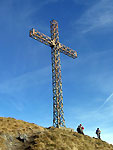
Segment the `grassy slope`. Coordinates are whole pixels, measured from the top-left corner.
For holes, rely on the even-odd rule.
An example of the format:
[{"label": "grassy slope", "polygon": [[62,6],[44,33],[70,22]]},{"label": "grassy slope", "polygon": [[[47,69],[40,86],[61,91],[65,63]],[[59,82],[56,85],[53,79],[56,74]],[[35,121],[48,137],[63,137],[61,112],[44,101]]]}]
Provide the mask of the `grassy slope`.
[{"label": "grassy slope", "polygon": [[[8,146],[12,148],[11,150],[113,150],[113,145],[111,145],[105,142],[98,139],[92,138],[86,135],[82,135],[75,132],[73,132],[66,130],[54,128],[46,129],[42,127],[38,126],[34,124],[25,122],[21,120],[17,120],[12,118],[6,118],[0,117],[0,148],[3,148],[0,150],[8,150]],[[22,142],[17,140],[17,137],[20,135],[25,135],[29,138],[23,143]],[[10,140],[13,139],[12,141]],[[10,144],[7,143],[9,142]],[[16,146],[17,144],[17,148]]]},{"label": "grassy slope", "polygon": [[66,131],[61,129],[57,129],[53,128],[54,129],[50,129],[39,135],[39,137],[35,139],[35,142],[36,144],[32,146],[32,149],[35,150],[113,150],[113,145],[110,145],[107,143],[98,139],[92,138],[86,135],[82,135],[75,132]]}]

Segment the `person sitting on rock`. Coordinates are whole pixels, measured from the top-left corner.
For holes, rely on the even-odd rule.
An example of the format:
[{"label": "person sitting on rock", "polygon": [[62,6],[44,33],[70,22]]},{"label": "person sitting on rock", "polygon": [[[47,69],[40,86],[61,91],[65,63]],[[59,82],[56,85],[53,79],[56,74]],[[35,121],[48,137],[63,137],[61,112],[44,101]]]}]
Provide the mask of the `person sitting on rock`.
[{"label": "person sitting on rock", "polygon": [[96,131],[97,137],[98,138],[100,139],[100,136],[101,132],[99,128],[98,127]]},{"label": "person sitting on rock", "polygon": [[77,128],[77,132],[84,135],[83,131],[84,129],[84,127],[80,124]]}]

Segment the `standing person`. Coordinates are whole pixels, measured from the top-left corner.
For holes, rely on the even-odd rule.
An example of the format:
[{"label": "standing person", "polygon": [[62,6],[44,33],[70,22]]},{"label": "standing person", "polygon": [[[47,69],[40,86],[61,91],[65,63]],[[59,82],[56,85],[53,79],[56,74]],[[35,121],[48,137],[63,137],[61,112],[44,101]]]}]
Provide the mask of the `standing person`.
[{"label": "standing person", "polygon": [[84,127],[80,124],[77,128],[77,132],[84,135],[83,131],[84,129]]},{"label": "standing person", "polygon": [[98,127],[96,131],[97,137],[98,138],[100,139],[100,136],[101,132],[99,128]]}]

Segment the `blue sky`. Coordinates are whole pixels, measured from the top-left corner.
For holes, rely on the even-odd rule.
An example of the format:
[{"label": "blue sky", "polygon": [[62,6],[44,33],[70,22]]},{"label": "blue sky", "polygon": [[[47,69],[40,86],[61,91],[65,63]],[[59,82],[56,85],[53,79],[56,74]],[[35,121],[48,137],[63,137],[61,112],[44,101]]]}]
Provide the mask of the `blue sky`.
[{"label": "blue sky", "polygon": [[68,46],[77,51],[78,55],[78,59],[73,59],[61,53],[61,60],[64,106],[64,115],[66,122],[66,126],[76,130],[78,124],[82,123],[85,128],[85,134],[96,137],[95,131],[98,126],[102,132],[101,137],[109,143],[113,143],[113,86],[113,41],[113,0],[97,0],[93,1],[89,0],[15,0],[1,0],[0,3],[0,70],[0,101],[1,103],[0,116],[8,117],[12,117],[30,122],[32,122],[45,127],[52,126],[52,117],[53,113],[52,106],[53,105],[52,98],[52,88],[51,49],[47,46],[39,42],[34,40],[29,37],[29,30],[33,28],[37,29],[50,37],[50,22],[53,18],[58,21],[59,29],[60,42],[67,46]]}]

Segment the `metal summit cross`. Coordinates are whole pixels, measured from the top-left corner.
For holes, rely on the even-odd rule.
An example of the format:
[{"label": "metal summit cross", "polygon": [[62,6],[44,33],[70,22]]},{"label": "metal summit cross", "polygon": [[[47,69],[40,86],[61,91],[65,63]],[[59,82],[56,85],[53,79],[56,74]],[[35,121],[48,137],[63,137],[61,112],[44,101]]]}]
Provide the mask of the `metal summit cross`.
[{"label": "metal summit cross", "polygon": [[51,36],[51,37],[46,36],[45,34],[41,33],[37,30],[34,29],[30,30],[30,37],[43,43],[51,47],[51,51],[52,67],[52,77],[53,95],[53,126],[56,127],[65,127],[64,113],[63,108],[63,99],[62,86],[61,73],[60,56],[60,52],[73,58],[77,58],[77,52],[68,47],[67,47],[59,42],[58,24],[57,21],[53,20],[51,22],[50,20]]}]

